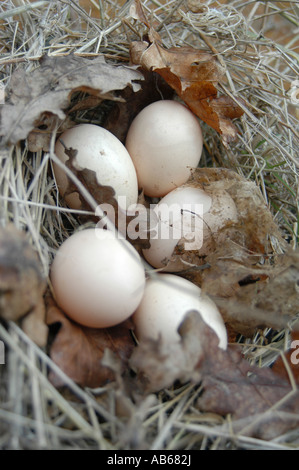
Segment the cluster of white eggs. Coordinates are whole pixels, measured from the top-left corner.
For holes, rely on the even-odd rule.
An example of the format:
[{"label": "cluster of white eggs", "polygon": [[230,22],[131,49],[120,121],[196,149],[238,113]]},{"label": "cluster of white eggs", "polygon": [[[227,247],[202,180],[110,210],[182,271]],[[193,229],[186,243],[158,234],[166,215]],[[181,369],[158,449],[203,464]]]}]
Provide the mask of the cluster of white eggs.
[{"label": "cluster of white eggs", "polygon": [[[143,251],[144,259],[154,268],[166,267],[166,273],[158,273],[153,269],[154,275],[147,278],[143,260],[132,245],[119,233],[101,228],[76,231],[59,247],[51,268],[51,280],[55,297],[58,304],[70,318],[83,325],[95,328],[107,328],[118,324],[131,317],[135,325],[137,338],[140,342],[145,338],[157,339],[161,337],[167,341],[179,341],[177,328],[189,310],[197,310],[206,323],[212,327],[219,338],[219,347],[225,349],[227,344],[226,329],[221,316],[214,302],[202,294],[201,289],[190,281],[169,272],[177,271],[176,263],[172,263],[172,254],[179,239],[166,240],[157,238],[150,241],[150,248]],[[175,101],[162,100],[149,105],[139,113],[130,126],[125,145],[106,129],[94,125],[84,124],[73,127],[62,134],[57,141],[55,151],[61,162],[67,163],[71,148],[75,153],[72,166],[78,170],[87,169],[94,171],[99,184],[110,186],[115,190],[115,198],[125,202],[124,210],[137,203],[139,189],[150,198],[159,198],[155,208],[162,204],[199,204],[207,221],[208,231],[203,233],[203,252],[209,244],[210,231],[219,228],[219,211],[221,220],[234,219],[236,210],[232,200],[219,205],[219,195],[212,196],[197,188],[184,186],[191,174],[192,169],[197,167],[201,157],[203,145],[202,131],[198,120],[188,108]],[[68,193],[68,179],[62,167],[54,164],[54,173],[59,190],[67,205],[80,210],[81,202],[78,192]],[[157,211],[159,223],[164,223]]]}]

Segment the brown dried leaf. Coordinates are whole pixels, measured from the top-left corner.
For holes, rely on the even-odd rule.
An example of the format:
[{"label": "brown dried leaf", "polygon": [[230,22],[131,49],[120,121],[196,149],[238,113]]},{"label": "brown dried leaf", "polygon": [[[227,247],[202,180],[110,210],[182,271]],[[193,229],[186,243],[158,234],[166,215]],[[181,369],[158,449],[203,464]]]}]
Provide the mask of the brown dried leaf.
[{"label": "brown dried leaf", "polygon": [[[25,233],[17,229],[12,224],[4,228],[0,228],[0,317],[6,320],[16,321],[22,320],[25,325],[26,333],[38,344],[44,347],[47,336],[47,329],[45,323],[45,315],[43,295],[46,288],[46,281],[42,273],[42,268],[35,251],[29,242]],[[39,334],[35,333],[38,328]]]},{"label": "brown dried leaf", "polygon": [[[261,266],[258,268],[248,268],[247,272],[247,276],[240,276],[241,272],[233,262],[229,264],[221,261],[218,264],[218,278],[216,284],[222,282],[224,278],[231,279],[235,274],[237,285],[233,296],[225,299],[216,297],[214,300],[222,311],[224,317],[229,324],[237,331],[249,337],[256,328],[261,328],[270,327],[276,329],[284,328],[299,312],[299,297],[298,293],[299,277],[299,251],[296,252],[290,251],[283,254],[276,256],[274,265],[270,266]],[[205,281],[205,287],[209,282],[208,276]],[[214,281],[208,289],[213,289]],[[217,292],[213,293],[217,296]]]},{"label": "brown dried leaf", "polygon": [[44,113],[52,114],[62,120],[66,117],[65,111],[69,106],[72,93],[80,91],[93,95],[100,99],[118,99],[113,92],[130,86],[136,91],[141,87],[135,82],[143,79],[142,74],[134,69],[124,65],[120,66],[108,64],[100,57],[90,60],[85,58],[73,56],[65,57],[46,57],[42,59],[39,67],[30,72],[20,68],[13,73],[7,91],[9,99],[1,108],[0,117],[0,136],[2,145],[14,144],[27,137],[32,130],[40,125],[39,117]]},{"label": "brown dried leaf", "polygon": [[140,21],[146,25],[147,27],[151,27],[150,26],[141,3],[139,0],[136,0],[131,4],[130,9],[130,16],[135,19]]},{"label": "brown dried leaf", "polygon": [[234,431],[264,439],[271,439],[278,435],[291,429],[299,424],[299,391],[293,392],[290,382],[268,368],[259,368],[252,365],[242,357],[241,345],[229,345],[225,351],[218,347],[218,338],[197,313],[190,312],[186,317],[180,328],[181,343],[170,346],[160,342],[146,341],[139,344],[131,357],[130,365],[136,368],[146,393],[160,390],[173,385],[175,381],[201,383],[203,391],[196,405],[201,412],[216,413],[224,416],[230,414]]},{"label": "brown dried leaf", "polygon": [[168,343],[160,339],[156,340],[148,339],[142,341],[133,352],[130,361],[130,366],[138,371],[143,380],[146,392],[156,392],[170,386],[177,380],[184,382],[194,379],[199,380],[196,370],[197,365],[202,356],[201,333],[201,319],[197,312],[187,312],[179,330],[181,337],[181,343]]},{"label": "brown dried leaf", "polygon": [[241,349],[236,345],[229,346],[227,351],[221,351],[217,346],[218,339],[210,328],[204,327],[202,334],[203,359],[199,367],[202,378],[202,384],[204,391],[197,402],[197,406],[203,412],[213,412],[223,415],[230,414],[233,420],[232,426],[235,432],[264,439],[272,439],[299,425],[299,390],[293,390],[290,382],[274,372],[269,368],[260,368],[251,365],[242,356]]},{"label": "brown dried leaf", "polygon": [[[98,205],[104,204],[108,204],[114,208],[115,226],[119,230],[119,222],[121,227],[127,227],[128,223],[136,217],[135,211],[131,214],[118,206],[118,203],[115,197],[115,190],[110,186],[105,186],[100,184],[94,171],[87,169],[80,170],[76,164],[76,149],[69,148],[64,151],[69,156],[69,160],[66,162],[66,166],[75,174],[78,179],[88,191]],[[67,189],[63,197],[65,197],[75,192],[78,192],[82,210],[93,210],[78,189],[75,183],[69,180]],[[149,242],[148,238],[141,238],[131,239],[126,230],[123,234],[132,245],[138,250],[149,246]],[[98,223],[101,219],[101,214],[97,213],[96,215],[90,216],[78,215],[78,219],[82,221],[88,220],[89,221],[93,220],[93,221]],[[137,201],[141,204],[142,195],[140,195]],[[105,211],[103,211],[105,217]]]},{"label": "brown dried leaf", "polygon": [[[66,165],[88,191],[98,205],[105,203],[110,204],[113,206],[116,212],[116,221],[117,217],[118,205],[115,196],[115,190],[110,186],[104,186],[100,184],[94,171],[85,168],[83,169],[78,169],[78,165],[76,165],[76,161],[77,149],[66,148],[65,151],[69,158],[66,163]],[[78,192],[81,203],[81,210],[93,210],[94,208],[90,206],[78,189],[75,183],[69,179],[68,182],[68,186],[65,192],[64,197],[65,197],[75,192]],[[95,217],[95,221],[99,219]]]},{"label": "brown dried leaf", "polygon": [[[209,193],[219,189],[227,191],[234,201],[238,212],[238,223],[229,224],[222,229],[222,243],[215,246],[215,250],[203,259],[198,256],[196,252],[188,255],[192,264],[199,267],[205,263],[206,268],[189,270],[184,276],[201,287],[204,292],[212,297],[220,309],[225,321],[238,332],[248,336],[258,327],[266,326],[276,328],[282,328],[298,311],[299,306],[296,285],[298,277],[298,256],[294,253],[288,253],[288,247],[282,237],[281,233],[264,201],[259,189],[254,183],[229,170],[223,169],[202,168],[195,171],[188,183]],[[285,250],[285,254],[275,255],[273,248],[273,242]]]},{"label": "brown dried leaf", "polygon": [[[28,150],[32,152],[36,152],[42,150],[48,152],[50,149],[51,140],[59,119],[54,115],[46,112],[41,114],[37,122],[35,122],[35,128],[28,134],[27,138],[27,142]],[[73,123],[68,116],[59,126],[59,131],[62,132],[66,130],[75,125],[74,121]]]},{"label": "brown dried leaf", "polygon": [[[57,305],[51,296],[47,294],[46,305],[47,312],[46,317],[51,332],[55,329],[56,333],[50,347],[50,356],[55,363],[73,380],[81,386],[93,387],[98,387],[115,378],[114,372],[108,367],[102,365],[102,360],[104,353],[107,348],[112,350],[119,358],[121,363],[122,371],[127,367],[127,363],[134,347],[134,342],[130,333],[130,330],[132,326],[130,320],[111,328],[102,329],[96,328],[90,328],[82,326],[69,319]],[[49,378],[53,384],[57,387],[64,385],[61,379],[51,371]]]},{"label": "brown dried leaf", "polygon": [[34,130],[29,133],[27,142],[29,151],[33,152],[37,152],[41,149],[45,151],[48,151],[50,147],[51,138],[53,130],[54,130],[57,123],[57,117],[49,113],[42,113],[38,122],[35,123],[36,126]]},{"label": "brown dried leaf", "polygon": [[[188,46],[165,48],[158,34],[153,28],[149,28],[149,41],[133,41],[130,47],[131,61],[150,71],[154,71],[161,75],[168,84],[174,89],[177,94],[197,116],[221,134],[225,144],[235,139],[238,131],[231,119],[242,117],[243,111],[236,101],[227,96],[218,96],[216,85],[224,79],[225,73],[224,68],[213,55]],[[147,26],[149,25],[144,12],[139,2],[135,2],[136,6],[133,18],[137,18]]]},{"label": "brown dried leaf", "polygon": [[127,133],[131,123],[138,113],[145,107],[153,102],[161,99],[161,95],[165,99],[172,99],[175,91],[169,86],[165,82],[158,74],[144,70],[143,71],[144,79],[141,84],[141,88],[139,91],[135,92],[128,88],[120,92],[119,96],[121,97],[123,101],[115,101],[109,113],[107,113],[103,126],[104,127],[111,132],[123,143],[125,143]]},{"label": "brown dried leaf", "polygon": [[40,347],[45,347],[47,343],[48,339],[48,328],[46,324],[45,317],[45,307],[43,299],[41,299],[39,306],[23,317],[21,324],[22,329],[29,338]]},{"label": "brown dried leaf", "polygon": [[238,223],[227,227],[228,238],[240,247],[253,255],[266,255],[272,252],[272,241],[275,240],[283,246],[285,245],[282,236],[278,227],[274,221],[271,213],[266,205],[260,190],[254,182],[242,177],[233,171],[222,168],[198,168],[193,172],[188,184],[202,189],[208,193],[212,193],[216,190],[225,190],[233,199],[237,209],[238,217]]}]

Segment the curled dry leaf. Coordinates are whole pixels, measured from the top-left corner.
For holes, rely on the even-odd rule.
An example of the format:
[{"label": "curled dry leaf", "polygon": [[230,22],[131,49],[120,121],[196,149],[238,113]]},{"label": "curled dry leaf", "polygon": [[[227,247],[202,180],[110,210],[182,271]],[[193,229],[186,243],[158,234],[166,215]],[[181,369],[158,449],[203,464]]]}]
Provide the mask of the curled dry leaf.
[{"label": "curled dry leaf", "polygon": [[199,376],[196,372],[196,368],[202,356],[201,331],[203,322],[197,312],[186,312],[186,316],[178,331],[181,336],[181,341],[177,343],[169,343],[160,339],[156,340],[146,339],[141,342],[134,351],[130,360],[130,366],[137,371],[144,384],[146,392],[155,392],[173,385],[175,381],[187,382],[191,379],[199,380]]},{"label": "curled dry leaf", "polygon": [[[129,66],[107,64],[103,58],[99,57],[92,60],[74,56],[66,57],[46,57],[41,60],[39,67],[29,72],[19,67],[13,74],[7,89],[8,101],[1,107],[0,120],[0,141],[2,145],[15,144],[19,141],[26,138],[31,131],[45,125],[45,112],[48,120],[52,115],[56,119],[64,120],[66,116],[65,111],[70,105],[70,100],[73,93],[81,91],[100,99],[119,100],[114,91],[125,89],[128,85],[136,91],[141,88],[137,82],[143,79],[142,74]],[[49,136],[44,131],[44,139],[39,135],[39,145],[47,148]],[[49,126],[49,132],[52,132],[52,122]],[[35,150],[37,144],[33,142]]]},{"label": "curled dry leaf", "polygon": [[[81,169],[76,162],[77,149],[66,148],[65,151],[69,158],[66,163],[66,165],[87,190],[98,206],[99,205],[104,203],[113,205],[117,214],[118,206],[115,196],[115,191],[111,186],[101,185],[97,177],[96,172],[85,168]],[[78,192],[82,210],[95,210],[85,199],[74,182],[68,179],[68,186],[65,192],[64,197],[76,192]],[[97,221],[97,216],[93,218]]]},{"label": "curled dry leaf", "polygon": [[[56,116],[50,113],[44,112],[40,116],[35,128],[28,134],[27,141],[28,149],[32,152],[36,152],[40,150],[49,151],[53,134],[55,131],[57,124],[59,120]],[[67,117],[59,126],[59,131],[63,132],[76,124]]]},{"label": "curled dry leaf", "polygon": [[[217,297],[217,291],[214,292],[214,299],[221,310],[226,321],[237,331],[248,337],[257,328],[271,327],[278,330],[286,327],[291,320],[299,313],[299,297],[298,293],[299,275],[299,251],[295,252],[291,251],[278,255],[274,259],[273,265],[269,264],[253,267],[246,266],[246,258],[241,266],[233,261],[228,264],[227,260],[219,261],[215,270],[217,274],[209,289],[213,290],[213,285],[222,283],[226,275],[226,281],[234,279],[235,289],[233,296],[226,298]],[[205,287],[209,284],[209,275],[205,280]]]},{"label": "curled dry leaf", "polygon": [[[113,351],[120,360],[120,366],[122,371],[126,370],[128,360],[135,345],[130,332],[132,326],[130,320],[114,327],[105,329],[84,327],[69,319],[64,313],[56,304],[51,295],[47,293],[46,300],[46,320],[51,334],[55,331],[50,347],[50,357],[70,378],[83,387],[98,387],[115,378],[115,372],[109,367],[102,365],[102,359],[107,348]],[[53,372],[51,372],[49,378],[54,385],[58,387],[64,385],[63,381]]]},{"label": "curled dry leaf", "polygon": [[[219,308],[226,322],[236,331],[249,337],[256,328],[266,326],[274,328],[283,328],[298,311],[298,301],[297,284],[299,277],[298,254],[288,251],[288,247],[281,234],[256,184],[229,170],[223,169],[203,168],[195,170],[188,183],[192,186],[202,189],[211,195],[215,190],[224,190],[231,196],[237,208],[238,220],[233,223],[229,222],[221,228],[221,243],[215,243],[213,251],[203,257],[199,256],[197,251],[184,252],[179,251],[174,255],[189,263],[190,269],[182,275],[201,287],[204,292],[213,298]],[[274,253],[273,245],[278,245],[285,250],[284,254],[278,255]]]},{"label": "curled dry leaf", "polygon": [[[105,228],[106,222],[106,214],[104,209],[102,215],[100,212],[100,204],[109,204],[113,207],[115,216],[115,228],[121,230],[125,227],[127,227],[128,223],[136,217],[135,211],[132,212],[126,211],[119,206],[115,196],[115,191],[111,186],[101,185],[97,177],[96,172],[88,169],[80,169],[76,162],[76,157],[77,153],[76,149],[66,148],[65,152],[69,157],[66,163],[66,165],[88,191],[89,195],[93,198],[97,205],[97,208],[94,216],[77,215],[78,219],[83,222],[87,220],[97,223],[101,222],[101,226]],[[81,205],[81,210],[94,210],[85,199],[75,183],[69,179],[67,188],[64,197],[75,192],[78,192]],[[149,246],[149,242],[148,238],[141,239],[141,238],[132,239],[130,238],[127,230],[121,232],[135,248],[140,251],[140,249]],[[143,195],[141,194],[138,198],[138,203],[143,203]]]},{"label": "curled dry leaf", "polygon": [[231,225],[229,224],[222,229],[234,243],[242,248],[255,255],[265,255],[272,251],[272,244],[275,239],[284,246],[285,245],[278,227],[274,221],[271,213],[266,205],[260,190],[256,184],[239,175],[235,172],[224,168],[198,168],[192,174],[188,182],[192,186],[202,189],[211,195],[215,190],[226,191],[231,197],[236,205],[238,217],[238,222]]},{"label": "curled dry leaf", "polygon": [[138,345],[131,358],[130,363],[137,371],[137,375],[144,388],[145,393],[157,391],[170,386],[176,381],[184,382],[189,381],[201,384],[203,390],[196,404],[197,408],[202,412],[216,413],[224,416],[230,414],[234,431],[264,439],[271,439],[297,426],[299,422],[299,391],[293,391],[290,382],[274,372],[269,368],[260,368],[251,365],[242,355],[241,346],[236,344],[228,346],[227,350],[219,349],[218,344],[218,338],[211,328],[206,324],[196,312],[189,312],[179,329],[182,342],[168,346],[159,341],[144,340],[142,344]]},{"label": "curled dry leaf", "polygon": [[144,79],[141,84],[141,89],[137,92],[128,87],[119,93],[119,95],[122,99],[122,101],[114,101],[109,112],[108,111],[103,123],[103,126],[118,138],[124,145],[129,127],[133,120],[141,110],[150,104],[161,99],[172,99],[174,95],[174,91],[159,75],[154,72],[150,72],[143,70]]},{"label": "curled dry leaf", "polygon": [[31,339],[41,346],[46,344],[48,330],[45,323],[45,312],[43,296],[46,288],[46,280],[42,272],[42,268],[35,251],[29,242],[25,233],[17,229],[12,224],[4,228],[0,228],[0,317],[6,320],[17,321],[21,320],[23,328]]},{"label": "curled dry leaf", "polygon": [[201,411],[218,413],[222,415],[230,414],[233,420],[232,425],[234,432],[252,436],[267,440],[272,439],[298,426],[299,422],[299,390],[293,390],[290,381],[281,377],[269,368],[261,368],[251,365],[243,358],[241,350],[237,345],[229,345],[227,350],[223,351],[216,347],[217,343],[217,338],[212,330],[206,327],[202,335],[203,359],[199,365],[199,369],[202,379],[203,392],[197,402],[197,406]]},{"label": "curled dry leaf", "polygon": [[[70,160],[67,160],[66,165],[87,190],[89,194],[97,204],[97,208],[91,207],[88,202],[80,191],[75,183],[69,179],[68,182],[68,186],[65,192],[64,197],[77,192],[81,203],[81,210],[90,211],[94,209],[95,213],[94,217],[90,215],[86,216],[81,214],[77,216],[81,222],[90,221],[97,223],[101,222],[101,226],[105,227],[106,223],[106,214],[104,209],[102,214],[100,210],[100,204],[108,204],[113,207],[115,216],[115,226],[118,230],[118,222],[122,226],[127,226],[130,220],[135,218],[135,213],[131,215],[119,206],[116,198],[114,189],[110,186],[100,184],[97,177],[96,172],[88,169],[80,169],[76,163],[76,149],[64,149]],[[127,233],[122,234],[127,237],[138,250],[139,246],[148,246],[148,240],[130,240]]]},{"label": "curled dry leaf", "polygon": [[199,118],[221,134],[224,145],[235,139],[238,131],[231,119],[242,117],[243,111],[237,101],[227,96],[218,96],[216,85],[225,79],[225,68],[213,55],[188,46],[165,48],[159,35],[150,25],[142,8],[140,2],[135,2],[135,8],[132,14],[133,18],[138,19],[149,28],[148,41],[133,41],[130,48],[131,61],[150,71],[154,71],[163,77],[168,84],[174,89],[177,94]]}]

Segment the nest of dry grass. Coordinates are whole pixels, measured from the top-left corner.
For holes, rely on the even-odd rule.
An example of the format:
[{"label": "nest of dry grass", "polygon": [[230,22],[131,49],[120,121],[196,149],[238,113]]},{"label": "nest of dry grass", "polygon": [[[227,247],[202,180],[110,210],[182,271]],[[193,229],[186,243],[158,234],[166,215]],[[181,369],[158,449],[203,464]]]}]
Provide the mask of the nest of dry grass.
[{"label": "nest of dry grass", "polygon": [[[214,54],[226,66],[226,82],[219,86],[219,91],[234,98],[243,98],[244,114],[236,123],[240,132],[237,141],[225,148],[218,134],[207,126],[203,126],[205,149],[201,165],[229,168],[257,184],[285,239],[293,250],[298,246],[298,145],[299,139],[298,116],[298,95],[295,81],[299,78],[298,56],[298,10],[295,2],[248,2],[237,0],[225,3],[178,0],[163,1],[145,0],[143,6],[156,25],[165,47],[189,45]],[[118,391],[112,384],[96,389],[81,389],[53,363],[44,350],[35,345],[15,322],[0,324],[0,337],[6,348],[6,364],[0,369],[0,448],[5,449],[105,449],[109,450],[142,448],[171,450],[184,449],[276,449],[299,446],[299,429],[267,442],[240,434],[233,434],[229,417],[199,412],[193,406],[201,390],[200,385],[187,384],[165,390],[139,404],[133,417],[128,421],[116,412],[120,399]],[[132,40],[140,40],[145,32],[144,25],[130,17],[130,2],[96,1],[85,2],[85,9],[74,0],[37,1],[3,0],[0,7],[0,82],[7,85],[14,70],[22,66],[28,71],[34,70],[43,55],[58,56],[73,54],[86,57],[102,55],[112,63],[129,63],[129,46]],[[78,224],[75,214],[59,205],[58,193],[52,176],[50,158],[42,152],[31,153],[24,145],[15,145],[0,154],[0,223],[5,227],[10,221],[18,228],[26,230],[40,258],[46,277],[54,254],[59,245]],[[245,340],[247,356],[254,362],[270,364],[278,349],[282,351],[287,347],[287,330],[278,332],[270,337],[275,344],[275,353],[267,341],[268,329]],[[59,391],[47,380],[48,370],[54,370],[68,385]],[[281,246],[275,246],[276,253],[281,253]]]}]

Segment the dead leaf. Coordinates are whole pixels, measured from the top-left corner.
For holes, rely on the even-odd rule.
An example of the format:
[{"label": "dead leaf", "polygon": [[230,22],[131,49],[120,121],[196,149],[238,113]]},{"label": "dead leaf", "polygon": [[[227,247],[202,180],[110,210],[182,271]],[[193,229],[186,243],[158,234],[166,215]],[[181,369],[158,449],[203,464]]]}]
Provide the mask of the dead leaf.
[{"label": "dead leaf", "polygon": [[44,347],[47,337],[47,328],[45,322],[45,313],[43,295],[46,288],[46,280],[42,273],[42,268],[35,251],[29,242],[25,233],[17,229],[12,225],[0,229],[0,317],[6,320],[15,321],[20,320],[29,337],[39,345]]},{"label": "dead leaf", "polygon": [[299,308],[298,283],[299,275],[298,252],[288,251],[282,255],[270,256],[270,261],[260,264],[258,258],[241,249],[229,240],[216,250],[216,252],[207,258],[210,267],[204,270],[190,271],[183,276],[201,286],[202,290],[212,298],[220,310],[227,325],[237,332],[249,337],[259,328],[269,327],[278,330],[286,327],[288,323],[298,314]]},{"label": "dead leaf", "polygon": [[[32,152],[36,152],[42,150],[47,153],[50,149],[51,140],[56,127],[59,120],[56,115],[55,115],[46,112],[41,114],[38,120],[35,124],[35,128],[28,134],[27,139],[27,144],[28,150]],[[59,131],[62,132],[66,130],[75,125],[75,123],[70,120],[68,116],[59,126]]]},{"label": "dead leaf", "polygon": [[143,382],[146,393],[151,392],[156,392],[173,385],[175,381],[187,382],[191,379],[199,380],[200,376],[196,374],[196,367],[202,356],[202,349],[200,331],[201,320],[198,312],[186,312],[186,316],[179,330],[181,337],[181,342],[177,343],[169,343],[160,339],[156,340],[146,339],[140,342],[130,358],[130,366],[137,371]]},{"label": "dead leaf", "polygon": [[198,313],[190,312],[185,318],[179,330],[182,342],[171,345],[164,344],[160,341],[155,342],[146,340],[139,344],[131,357],[130,364],[136,370],[139,377],[139,383],[143,383],[145,393],[162,390],[163,388],[172,386],[176,381],[200,383],[203,390],[195,406],[202,412],[219,414],[225,416],[230,415],[232,429],[244,435],[258,437],[262,439],[271,439],[299,425],[299,391],[293,391],[289,381],[276,374],[269,368],[260,368],[251,365],[242,355],[241,345],[229,345],[227,350],[219,349],[218,344],[218,338],[211,328],[203,321]]},{"label": "dead leaf", "polygon": [[44,113],[52,114],[62,120],[66,117],[65,110],[69,107],[72,94],[79,91],[85,92],[98,98],[115,100],[119,99],[114,92],[118,90],[122,90],[128,86],[132,87],[136,92],[141,86],[136,82],[143,79],[143,75],[132,67],[107,64],[103,58],[99,57],[92,60],[74,56],[65,57],[46,57],[42,59],[39,67],[29,72],[19,67],[13,74],[7,89],[8,101],[1,107],[0,118],[0,131],[1,145],[14,144],[27,137],[32,130],[39,125],[39,118]]},{"label": "dead leaf", "polygon": [[103,101],[101,97],[98,96],[88,95],[74,104],[68,111],[68,114],[72,114],[72,113],[85,110],[89,110],[95,108],[100,105],[102,101]]},{"label": "dead leaf", "polygon": [[[299,311],[299,297],[298,293],[299,273],[299,251],[294,252],[290,250],[284,254],[276,255],[274,265],[261,266],[255,269],[248,269],[248,275],[241,279],[239,269],[239,276],[238,285],[232,297],[227,299],[220,299],[214,296],[214,300],[222,311],[224,318],[233,328],[246,336],[250,336],[256,328],[262,328],[269,327],[278,330],[286,327],[291,320],[295,318]],[[237,273],[236,265],[232,262],[229,267],[228,263],[225,269],[229,277]],[[223,273],[219,276],[218,281],[225,276],[224,271],[224,263],[219,262]],[[207,277],[206,282],[209,282]]]},{"label": "dead leaf", "polygon": [[141,83],[141,88],[139,91],[135,92],[128,87],[119,93],[119,97],[121,97],[123,101],[115,101],[103,122],[103,126],[113,134],[125,145],[125,142],[128,130],[133,120],[142,109],[152,103],[162,98],[165,99],[172,99],[174,95],[174,90],[156,73],[143,70],[144,79]]},{"label": "dead leaf", "polygon": [[203,412],[213,412],[223,415],[231,414],[232,421],[232,429],[236,432],[246,435],[268,440],[276,437],[299,425],[299,390],[293,390],[289,380],[283,378],[269,368],[261,368],[251,365],[243,358],[241,348],[237,345],[230,345],[225,352],[216,347],[218,339],[212,330],[204,326],[202,337],[203,358],[199,366],[202,379],[202,386],[204,390],[197,402],[197,407]]},{"label": "dead leaf", "polygon": [[133,19],[141,21],[144,24],[149,28],[150,28],[150,26],[148,22],[147,17],[142,6],[141,2],[136,0],[131,4],[130,9],[130,15]]},{"label": "dead leaf", "polygon": [[[296,283],[299,275],[298,254],[291,252],[263,199],[261,192],[254,182],[249,181],[232,171],[225,169],[201,168],[195,170],[188,183],[211,194],[216,190],[225,190],[232,198],[237,208],[238,219],[234,224],[229,223],[221,229],[221,243],[216,244],[214,250],[203,258],[198,255],[197,251],[184,253],[177,252],[176,256],[188,260],[191,266],[188,271],[180,273],[185,277],[201,287],[202,291],[213,298],[229,327],[246,336],[251,336],[255,329],[266,326],[278,329],[285,327],[287,323],[299,310],[298,294],[296,290]],[[276,254],[273,248],[273,244],[286,251],[280,255]]]},{"label": "dead leaf", "polygon": [[[135,345],[130,332],[132,325],[129,320],[111,328],[104,329],[84,327],[68,318],[60,308],[56,304],[51,295],[47,295],[46,307],[47,311],[46,316],[47,323],[50,329],[50,333],[55,330],[54,338],[52,339],[50,347],[50,357],[70,378],[83,387],[98,387],[115,378],[114,370],[102,364],[102,359],[106,349],[110,349],[117,355],[121,362],[122,372],[126,369],[128,359]],[[59,387],[65,384],[54,372],[50,372],[49,378],[55,387]]]},{"label": "dead leaf", "polygon": [[[65,151],[69,158],[66,163],[66,165],[75,175],[96,202],[99,208],[101,204],[108,204],[114,208],[114,220],[112,221],[115,225],[116,229],[122,230],[122,233],[131,244],[140,252],[141,248],[145,248],[149,246],[149,242],[148,238],[137,238],[131,239],[127,230],[123,230],[123,228],[128,226],[128,223],[136,217],[136,212],[134,211],[130,213],[119,207],[118,203],[115,197],[115,190],[110,186],[100,184],[97,177],[96,172],[88,169],[78,169],[78,165],[76,163],[76,157],[77,153],[76,149],[66,148]],[[78,190],[77,185],[69,179],[68,182],[68,186],[64,194],[64,198],[74,193],[78,193],[81,204],[81,210],[85,210],[88,211],[93,209]],[[92,221],[98,224],[102,218],[98,209],[95,216],[78,215],[77,218],[81,221]],[[142,204],[143,196],[142,193],[138,198],[138,203]],[[106,222],[103,221],[102,227],[104,227]],[[103,214],[105,217],[105,209],[103,209]]]},{"label": "dead leaf", "polygon": [[212,193],[216,190],[225,190],[232,198],[236,206],[238,215],[238,223],[226,228],[229,239],[233,241],[238,245],[254,255],[266,255],[273,251],[272,246],[273,241],[277,241],[282,247],[286,246],[278,226],[274,221],[273,217],[269,209],[266,205],[259,187],[253,182],[239,175],[234,171],[223,168],[197,168],[192,174],[188,182],[192,186],[202,189],[208,193]]},{"label": "dead leaf", "polygon": [[[83,169],[78,169],[76,162],[77,149],[65,148],[65,152],[69,158],[66,163],[66,165],[88,191],[98,205],[103,204],[109,204],[113,206],[116,212],[116,219],[117,221],[118,204],[115,198],[115,190],[111,186],[101,185],[97,177],[96,172],[85,168]],[[68,185],[64,194],[64,198],[72,194],[78,192],[82,210],[93,210],[94,208],[90,206],[78,189],[75,183],[68,178]],[[94,216],[94,220],[98,220],[98,217]],[[91,220],[91,216],[87,218]]]},{"label": "dead leaf", "polygon": [[36,308],[23,317],[21,324],[22,329],[27,336],[36,344],[41,347],[45,347],[47,343],[48,337],[48,328],[45,321],[45,308],[44,302],[40,304],[38,309]]},{"label": "dead leaf", "polygon": [[[162,41],[159,35],[153,28],[149,28],[148,41],[133,41],[130,47],[130,55],[132,63],[140,65],[145,69],[160,74],[192,111],[197,116],[222,135],[224,145],[236,138],[238,130],[231,120],[242,116],[243,111],[236,101],[227,96],[218,96],[217,84],[225,79],[225,68],[213,55],[189,46],[175,47],[167,49],[162,45]],[[139,20],[149,27],[149,23],[139,1],[135,2],[134,18]]]}]

